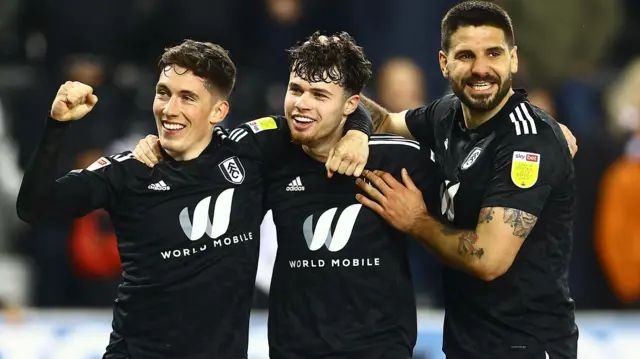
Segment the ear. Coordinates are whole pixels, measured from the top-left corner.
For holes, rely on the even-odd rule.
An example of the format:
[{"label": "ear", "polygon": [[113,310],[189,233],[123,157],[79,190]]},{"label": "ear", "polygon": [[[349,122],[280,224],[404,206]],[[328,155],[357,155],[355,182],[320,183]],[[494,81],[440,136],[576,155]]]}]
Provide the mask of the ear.
[{"label": "ear", "polygon": [[440,51],[439,52],[439,64],[444,78],[447,79],[449,78],[449,71],[447,67],[448,63],[448,60],[446,55],[442,50]]},{"label": "ear", "polygon": [[219,100],[213,107],[209,115],[209,123],[213,125],[217,124],[223,121],[228,113],[230,108],[229,103],[225,100]]},{"label": "ear", "polygon": [[518,72],[519,61],[518,59],[517,50],[517,46],[513,46],[513,47],[510,51],[511,66],[511,70],[512,74],[514,74]]},{"label": "ear", "polygon": [[360,97],[359,94],[354,94],[346,100],[344,108],[343,116],[347,116],[354,112],[356,109],[360,101]]}]

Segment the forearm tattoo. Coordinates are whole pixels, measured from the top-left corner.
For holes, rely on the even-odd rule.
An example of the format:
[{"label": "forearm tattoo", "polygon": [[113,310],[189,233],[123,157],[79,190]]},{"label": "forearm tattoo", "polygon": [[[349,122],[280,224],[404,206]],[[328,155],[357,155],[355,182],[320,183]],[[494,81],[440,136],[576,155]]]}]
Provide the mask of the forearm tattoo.
[{"label": "forearm tattoo", "polygon": [[458,252],[461,256],[468,257],[477,257],[479,260],[484,254],[484,249],[477,246],[478,236],[475,232],[471,231],[459,230],[454,229],[447,226],[442,226],[441,233],[446,236],[452,236],[457,235],[458,243]]},{"label": "forearm tattoo", "polygon": [[479,260],[484,254],[484,248],[478,248],[476,243],[478,239],[478,236],[475,232],[469,231],[462,233],[458,240],[458,253],[463,256],[477,257]]},{"label": "forearm tattoo", "polygon": [[389,114],[387,110],[375,102],[365,96],[361,96],[361,101],[369,113],[371,115],[374,129],[374,132],[377,132],[387,118]]}]

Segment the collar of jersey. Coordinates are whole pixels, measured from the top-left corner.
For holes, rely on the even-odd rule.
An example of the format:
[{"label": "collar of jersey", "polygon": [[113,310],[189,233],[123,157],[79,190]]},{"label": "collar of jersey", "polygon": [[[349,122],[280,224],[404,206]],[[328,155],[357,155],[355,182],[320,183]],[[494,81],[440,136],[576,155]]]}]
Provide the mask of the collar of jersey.
[{"label": "collar of jersey", "polygon": [[523,89],[514,89],[514,93],[500,111],[490,119],[476,128],[472,129],[468,129],[465,125],[461,101],[457,100],[455,119],[459,127],[463,132],[485,134],[492,132],[496,125],[503,121],[510,121],[509,115],[515,108],[518,104],[527,99],[527,92]]},{"label": "collar of jersey", "polygon": [[220,146],[221,142],[221,138],[213,133],[212,138],[209,144],[198,157],[188,161],[179,161],[175,160],[172,156],[167,153],[164,148],[161,147],[161,152],[163,159],[163,161],[167,162],[186,163],[196,160],[201,157],[205,155],[209,155],[214,153],[216,148]]}]

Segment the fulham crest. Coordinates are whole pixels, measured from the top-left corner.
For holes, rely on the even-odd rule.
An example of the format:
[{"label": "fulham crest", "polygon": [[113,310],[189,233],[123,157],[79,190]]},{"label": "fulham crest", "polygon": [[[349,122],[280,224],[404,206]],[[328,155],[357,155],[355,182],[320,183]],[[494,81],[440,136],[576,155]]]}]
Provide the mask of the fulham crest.
[{"label": "fulham crest", "polygon": [[473,165],[480,155],[482,151],[482,149],[478,147],[476,147],[472,149],[472,150],[469,154],[465,159],[461,166],[461,170],[465,170],[469,168]]},{"label": "fulham crest", "polygon": [[219,167],[222,173],[226,180],[234,184],[241,184],[245,177],[245,170],[240,161],[237,157],[233,156],[233,157],[228,158],[220,163]]}]

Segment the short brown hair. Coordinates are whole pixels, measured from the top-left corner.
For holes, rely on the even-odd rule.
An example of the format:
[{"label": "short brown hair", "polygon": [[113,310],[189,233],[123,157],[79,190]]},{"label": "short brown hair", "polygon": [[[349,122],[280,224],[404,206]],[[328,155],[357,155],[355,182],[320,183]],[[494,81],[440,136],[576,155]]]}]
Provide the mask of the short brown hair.
[{"label": "short brown hair", "polygon": [[186,39],[179,45],[165,49],[158,63],[158,67],[161,72],[168,66],[176,65],[191,71],[195,75],[205,80],[207,88],[217,90],[225,99],[229,97],[235,85],[236,77],[236,66],[230,58],[228,51],[218,45],[208,42],[202,42]]},{"label": "short brown hair", "polygon": [[323,35],[319,32],[316,32],[309,37],[288,50],[290,58],[290,72],[294,72],[299,77],[309,82],[331,82],[342,86],[349,95],[360,93],[372,75],[371,63],[366,57],[363,50],[347,32],[341,32],[326,36],[326,42],[321,39]]},{"label": "short brown hair", "polygon": [[451,37],[460,27],[471,26],[491,26],[501,29],[504,33],[507,44],[512,48],[515,44],[515,39],[513,27],[511,19],[506,11],[498,5],[485,1],[465,1],[452,7],[444,17],[441,24],[441,46],[443,51],[448,52],[450,45]]}]

